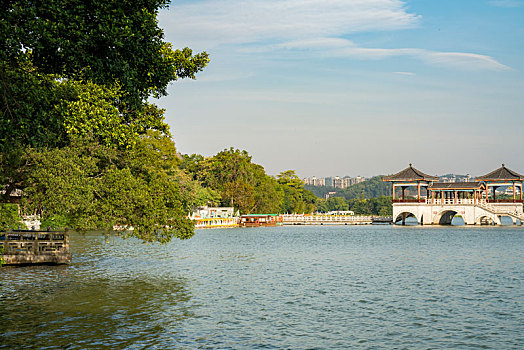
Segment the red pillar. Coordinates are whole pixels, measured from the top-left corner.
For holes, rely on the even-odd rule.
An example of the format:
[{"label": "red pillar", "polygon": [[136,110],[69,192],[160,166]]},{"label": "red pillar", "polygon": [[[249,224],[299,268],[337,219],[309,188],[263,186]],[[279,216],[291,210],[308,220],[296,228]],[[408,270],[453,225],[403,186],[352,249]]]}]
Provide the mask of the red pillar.
[{"label": "red pillar", "polygon": [[395,199],[395,185],[393,182],[392,186],[393,184],[392,197],[393,202]]}]

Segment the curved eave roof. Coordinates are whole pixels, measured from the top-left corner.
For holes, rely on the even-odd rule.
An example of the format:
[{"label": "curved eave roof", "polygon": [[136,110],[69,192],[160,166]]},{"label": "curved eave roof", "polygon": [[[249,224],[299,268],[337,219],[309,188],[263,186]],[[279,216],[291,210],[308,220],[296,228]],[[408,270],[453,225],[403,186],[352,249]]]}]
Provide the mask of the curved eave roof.
[{"label": "curved eave roof", "polygon": [[460,190],[473,189],[485,189],[485,186],[483,182],[452,182],[450,183],[434,183],[429,186],[430,191],[431,190],[450,190],[455,189]]},{"label": "curved eave roof", "polygon": [[439,177],[429,175],[422,172],[415,168],[410,163],[409,167],[395,174],[383,177],[383,181],[439,181]]},{"label": "curved eave roof", "polygon": [[510,181],[524,181],[524,176],[518,173],[507,168],[502,163],[502,167],[499,168],[483,176],[477,177],[475,181],[503,181],[501,180]]}]

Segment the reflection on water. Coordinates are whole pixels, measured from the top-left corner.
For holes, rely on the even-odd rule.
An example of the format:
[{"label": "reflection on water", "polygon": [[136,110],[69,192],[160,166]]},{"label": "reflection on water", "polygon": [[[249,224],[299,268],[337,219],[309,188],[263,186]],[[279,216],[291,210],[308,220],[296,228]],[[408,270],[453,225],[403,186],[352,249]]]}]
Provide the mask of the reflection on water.
[{"label": "reflection on water", "polygon": [[524,232],[522,228],[417,227],[373,226],[360,227],[341,226],[337,227],[286,227],[198,231],[193,240],[173,242],[165,246],[141,244],[134,240],[113,239],[106,243],[104,237],[94,234],[73,236],[70,241],[74,256],[72,265],[7,268],[0,269],[0,348],[112,349],[173,348],[183,349],[324,348],[443,348],[466,349],[491,348],[520,349],[524,343],[523,308]]},{"label": "reflection on water", "polygon": [[81,348],[128,348],[135,344],[147,344],[151,346],[158,343],[167,330],[172,334],[183,320],[194,315],[186,305],[191,297],[186,288],[184,279],[165,273],[150,273],[147,269],[130,273],[120,260],[102,255],[106,253],[119,251],[125,255],[125,250],[118,249],[122,242],[105,245],[101,236],[79,237],[72,239],[72,245],[76,246],[74,264],[66,266],[5,267],[2,271],[2,282],[0,290],[0,300],[2,319],[0,323],[1,347],[13,349],[23,346],[46,348],[70,349]]}]

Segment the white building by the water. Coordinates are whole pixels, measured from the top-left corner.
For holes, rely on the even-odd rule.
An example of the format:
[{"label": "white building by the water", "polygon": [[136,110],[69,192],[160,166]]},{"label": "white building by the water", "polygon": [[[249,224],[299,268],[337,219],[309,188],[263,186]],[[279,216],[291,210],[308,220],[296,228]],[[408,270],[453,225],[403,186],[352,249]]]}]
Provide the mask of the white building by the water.
[{"label": "white building by the water", "polygon": [[[428,175],[416,169],[410,163],[409,167],[393,175],[385,177],[384,181],[392,182],[393,221],[405,223],[406,218],[415,217],[419,224],[427,225],[436,224],[451,224],[452,218],[456,215],[460,215],[466,225],[485,224],[494,224],[501,225],[501,217],[509,217],[515,224],[524,222],[523,201],[522,189],[524,176],[506,168],[504,164],[499,168],[483,176],[478,177],[472,182],[455,182],[439,183],[439,177]],[[502,186],[512,186],[512,198],[497,199],[497,188]],[[416,188],[416,195],[411,197],[406,196],[406,188]]]}]

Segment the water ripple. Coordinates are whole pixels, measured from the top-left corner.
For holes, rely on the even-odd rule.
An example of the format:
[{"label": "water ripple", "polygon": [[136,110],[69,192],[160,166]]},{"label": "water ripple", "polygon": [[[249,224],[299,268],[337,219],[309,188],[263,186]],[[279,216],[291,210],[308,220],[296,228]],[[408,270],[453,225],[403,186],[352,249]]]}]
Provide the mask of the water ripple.
[{"label": "water ripple", "polygon": [[191,240],[173,242],[165,246],[115,238],[107,242],[100,234],[73,235],[74,262],[70,265],[0,269],[0,348],[97,349],[325,349],[442,348],[465,349],[521,349],[524,343],[523,309],[524,231],[520,228],[401,228],[389,226],[289,227],[201,231]]}]

